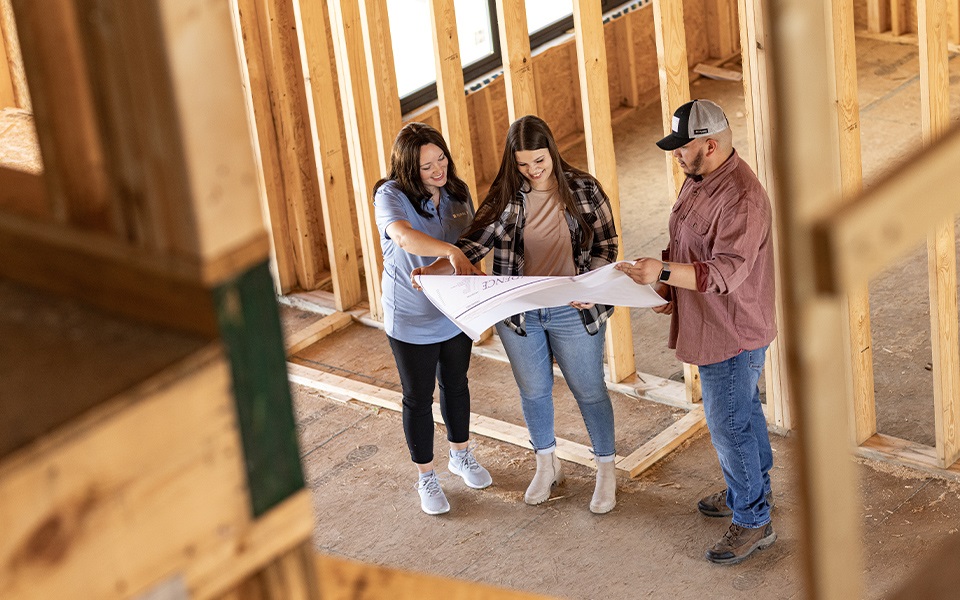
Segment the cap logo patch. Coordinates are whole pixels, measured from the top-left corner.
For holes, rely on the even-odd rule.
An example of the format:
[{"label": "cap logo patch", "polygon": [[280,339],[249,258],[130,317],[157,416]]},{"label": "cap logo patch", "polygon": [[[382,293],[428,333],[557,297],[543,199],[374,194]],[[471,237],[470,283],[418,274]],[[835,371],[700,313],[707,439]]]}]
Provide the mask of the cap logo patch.
[{"label": "cap logo patch", "polygon": [[699,129],[695,129],[694,131],[694,135],[698,135],[707,134],[709,130],[706,128],[703,128]]},{"label": "cap logo patch", "polygon": [[675,116],[673,116],[672,121],[672,131],[676,133],[680,132],[679,131],[679,125],[680,121],[679,117]]}]

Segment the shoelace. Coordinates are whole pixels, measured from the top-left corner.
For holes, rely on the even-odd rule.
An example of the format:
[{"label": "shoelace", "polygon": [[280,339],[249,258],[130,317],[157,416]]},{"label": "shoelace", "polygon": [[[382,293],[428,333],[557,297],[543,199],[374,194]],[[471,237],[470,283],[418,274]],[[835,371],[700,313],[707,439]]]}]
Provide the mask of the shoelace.
[{"label": "shoelace", "polygon": [[463,468],[470,471],[476,471],[481,468],[479,464],[476,460],[473,454],[469,449],[460,460]]},{"label": "shoelace", "polygon": [[418,490],[422,488],[426,490],[428,496],[436,496],[442,493],[438,478],[435,476],[419,480],[415,486]]},{"label": "shoelace", "polygon": [[724,534],[724,540],[732,540],[736,538],[739,538],[743,531],[743,528],[735,524],[731,524],[728,530]]}]

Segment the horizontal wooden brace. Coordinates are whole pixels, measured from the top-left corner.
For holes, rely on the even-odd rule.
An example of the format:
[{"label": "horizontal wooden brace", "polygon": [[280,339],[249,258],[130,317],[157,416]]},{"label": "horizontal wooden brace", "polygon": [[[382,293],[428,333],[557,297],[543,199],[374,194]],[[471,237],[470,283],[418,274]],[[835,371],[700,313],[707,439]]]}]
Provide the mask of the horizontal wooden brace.
[{"label": "horizontal wooden brace", "polygon": [[893,169],[887,177],[843,207],[818,219],[813,225],[815,261],[818,289],[826,294],[852,290],[879,273],[893,261],[914,249],[939,223],[953,219],[960,210],[960,170],[956,167],[960,156],[960,128],[954,127],[938,141],[909,159],[898,169]]},{"label": "horizontal wooden brace", "polygon": [[270,240],[263,232],[239,248],[203,265],[198,260],[152,254],[115,239],[94,233],[88,233],[51,223],[44,223],[0,212],[0,276],[88,303],[108,311],[136,318],[159,325],[212,337],[218,332],[209,290],[219,281],[266,260]]}]

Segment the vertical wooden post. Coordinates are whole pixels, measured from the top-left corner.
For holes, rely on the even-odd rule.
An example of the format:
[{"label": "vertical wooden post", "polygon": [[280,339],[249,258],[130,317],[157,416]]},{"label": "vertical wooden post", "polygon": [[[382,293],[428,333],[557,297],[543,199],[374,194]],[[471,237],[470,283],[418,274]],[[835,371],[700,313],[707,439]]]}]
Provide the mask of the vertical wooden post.
[{"label": "vertical wooden post", "polygon": [[324,4],[320,2],[296,0],[297,30],[302,39],[309,81],[311,120],[317,134],[315,152],[322,175],[321,196],[324,229],[336,308],[343,311],[357,304],[362,298],[355,241],[353,231],[345,156],[340,145],[342,132],[333,83],[334,77],[328,44],[330,28]]},{"label": "vertical wooden post", "polygon": [[[958,324],[957,284],[954,222],[952,218],[938,226],[928,238],[928,262],[930,293],[931,340],[933,355],[934,394],[937,457],[941,467],[949,467],[960,457],[960,368]],[[924,143],[928,145],[942,136],[949,127],[950,116],[949,97],[949,76],[947,47],[949,28],[946,20],[947,0],[917,0],[920,57],[922,128]]]},{"label": "vertical wooden post", "polygon": [[[32,112],[32,107],[27,85],[22,56],[12,7],[11,0],[0,0],[0,72],[0,99],[5,94],[9,94],[5,103],[0,103],[0,107],[6,106],[21,108]],[[7,92],[1,91],[8,88]]]},{"label": "vertical wooden post", "polygon": [[[611,122],[607,68],[601,6],[600,0],[574,0],[573,9],[578,67],[584,122],[588,168],[600,182],[609,197],[620,242],[618,258],[623,256],[623,233],[620,211],[619,188]],[[610,380],[618,382],[635,373],[636,369],[629,312],[625,307],[617,307],[607,327],[607,352]]]},{"label": "vertical wooden post", "polygon": [[355,203],[360,233],[371,318],[382,320],[381,296],[382,292],[381,274],[383,269],[382,256],[372,200],[373,187],[380,178],[385,176],[382,139],[377,136],[375,114],[379,113],[379,108],[372,105],[375,99],[370,87],[360,8],[357,3],[328,0],[327,4],[334,44],[343,117],[349,151]]},{"label": "vertical wooden post", "polygon": [[738,41],[736,37],[738,31],[735,12],[737,4],[736,0],[710,0],[705,3],[708,44],[710,56],[719,59],[727,59],[736,52]]},{"label": "vertical wooden post", "polygon": [[[839,139],[839,159],[841,192],[844,200],[853,198],[862,190],[862,167],[854,19],[853,5],[844,0],[832,0],[832,38],[836,100],[835,106]],[[849,325],[844,330],[852,396],[852,428],[854,444],[859,445],[876,433],[876,418],[868,284],[864,284],[848,294],[845,302]]]},{"label": "vertical wooden post", "polygon": [[[773,170],[773,148],[770,142],[773,138],[770,108],[770,94],[767,68],[769,59],[766,50],[768,43],[768,32],[763,22],[765,0],[740,0],[738,13],[740,17],[742,64],[750,157],[757,175],[770,197],[776,220],[776,183]],[[778,227],[774,227],[773,236],[775,253],[776,311],[778,334],[768,349],[765,370],[767,409],[767,421],[785,430],[792,429],[789,389],[786,382],[787,366],[784,350],[786,335],[784,331],[783,298],[781,281],[782,273],[780,261],[780,235]]]},{"label": "vertical wooden post", "polygon": [[617,57],[620,80],[620,88],[621,104],[630,107],[636,107],[640,105],[639,79],[636,67],[636,50],[634,38],[634,21],[629,14],[612,22],[616,34],[618,51]]},{"label": "vertical wooden post", "polygon": [[[656,40],[662,116],[665,135],[671,131],[673,113],[676,108],[690,100],[689,74],[682,0],[654,0],[654,25]],[[684,174],[670,152],[665,154],[672,199],[675,200],[685,178]],[[688,399],[693,402],[699,402],[701,398],[698,369],[693,365],[684,364],[684,377]]]},{"label": "vertical wooden post", "polygon": [[240,20],[244,37],[258,137],[281,291],[285,293],[298,287],[307,290],[316,289],[327,269],[324,253],[322,217],[318,213],[322,200],[308,107],[293,0],[239,0]]},{"label": "vertical wooden post", "polygon": [[947,0],[947,21],[949,25],[949,42],[953,44],[960,44],[960,0]]},{"label": "vertical wooden post", "polygon": [[784,312],[793,409],[799,432],[798,463],[800,467],[804,549],[803,556],[807,597],[818,600],[837,600],[862,597],[859,501],[848,441],[846,388],[844,384],[842,330],[844,319],[841,299],[818,291],[816,265],[808,258],[815,255],[813,221],[840,198],[836,121],[832,111],[832,81],[824,76],[832,67],[828,57],[827,15],[823,4],[804,0],[785,0],[770,3],[772,78],[776,103],[774,114],[778,142],[775,148],[782,266],[790,276],[783,278]]},{"label": "vertical wooden post", "polygon": [[7,29],[3,18],[5,10],[9,10],[9,8],[0,3],[0,109],[5,108],[15,108],[17,105],[12,72],[6,47]]},{"label": "vertical wooden post", "polygon": [[504,61],[503,70],[507,102],[508,118],[511,123],[521,116],[537,114],[537,97],[526,15],[526,8],[524,0],[496,0],[501,50]]},{"label": "vertical wooden post", "polygon": [[890,5],[888,0],[867,0],[867,30],[872,33],[879,33],[887,31],[890,27]]},{"label": "vertical wooden post", "polygon": [[[95,91],[91,84],[92,69],[78,31],[77,8],[71,0],[54,0],[42,3],[15,0],[13,6],[21,45],[28,50],[22,54],[31,75],[29,83],[39,142],[45,168],[44,175],[54,217],[59,222],[110,233],[120,233],[134,218],[122,219],[116,199],[111,193],[103,135],[97,117]],[[155,230],[143,231],[134,229],[123,234],[150,247],[163,246]],[[5,35],[12,24],[7,17],[4,21]],[[69,102],[59,102],[66,97]]]},{"label": "vertical wooden post", "polygon": [[360,23],[362,32],[371,99],[373,107],[372,111],[374,132],[378,141],[379,155],[379,172],[385,175],[389,170],[393,143],[397,133],[401,127],[402,115],[396,76],[386,0],[360,0]]},{"label": "vertical wooden post", "polygon": [[[454,4],[454,0],[430,0],[431,27],[433,36],[437,78],[437,86],[441,127],[457,166],[460,176],[467,184],[472,194],[476,195],[476,181],[473,154],[466,103]],[[479,204],[479,198],[473,197],[475,206]]]},{"label": "vertical wooden post", "polygon": [[895,35],[903,35],[907,30],[906,0],[890,0],[890,26],[891,32]]}]

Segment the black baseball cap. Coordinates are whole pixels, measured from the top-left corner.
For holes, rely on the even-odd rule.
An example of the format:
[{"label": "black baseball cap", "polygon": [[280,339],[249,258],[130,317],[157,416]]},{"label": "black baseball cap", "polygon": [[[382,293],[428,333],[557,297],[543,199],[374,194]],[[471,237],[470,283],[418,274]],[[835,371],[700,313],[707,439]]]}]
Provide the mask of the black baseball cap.
[{"label": "black baseball cap", "polygon": [[674,113],[672,121],[671,133],[655,143],[664,151],[672,151],[685,145],[696,138],[709,136],[729,128],[729,123],[721,107],[711,101],[702,99],[695,99],[680,106]]}]

